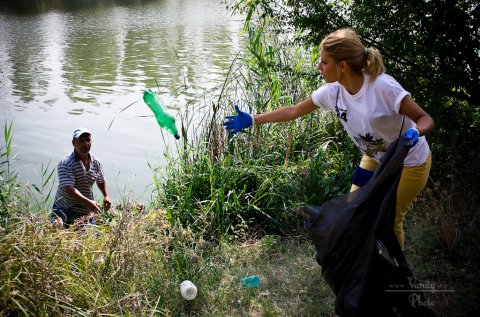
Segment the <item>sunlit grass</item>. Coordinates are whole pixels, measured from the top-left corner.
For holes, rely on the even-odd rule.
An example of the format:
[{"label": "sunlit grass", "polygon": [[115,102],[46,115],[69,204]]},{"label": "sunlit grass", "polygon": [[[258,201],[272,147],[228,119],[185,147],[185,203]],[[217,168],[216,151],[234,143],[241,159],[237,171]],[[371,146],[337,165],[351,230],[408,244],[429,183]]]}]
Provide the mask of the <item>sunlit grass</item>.
[{"label": "sunlit grass", "polygon": [[[162,211],[148,213],[146,217],[127,217],[115,226],[108,225],[79,227],[66,230],[54,230],[46,217],[35,217],[25,220],[23,225],[6,235],[1,235],[0,252],[0,279],[3,283],[0,289],[1,314],[6,315],[23,312],[27,315],[63,316],[68,315],[131,315],[146,316],[152,314],[167,316],[195,315],[202,316],[245,316],[256,312],[260,316],[293,316],[292,311],[305,312],[304,316],[309,316],[313,305],[327,316],[332,310],[332,299],[329,289],[321,279],[320,269],[314,261],[312,246],[303,238],[289,239],[268,236],[258,240],[234,243],[205,241],[188,229],[171,226]],[[189,303],[182,299],[179,292],[179,284],[187,278],[196,284],[199,291],[197,299]],[[256,290],[246,290],[241,287],[240,279],[249,275],[258,275],[261,279],[261,284]]]}]

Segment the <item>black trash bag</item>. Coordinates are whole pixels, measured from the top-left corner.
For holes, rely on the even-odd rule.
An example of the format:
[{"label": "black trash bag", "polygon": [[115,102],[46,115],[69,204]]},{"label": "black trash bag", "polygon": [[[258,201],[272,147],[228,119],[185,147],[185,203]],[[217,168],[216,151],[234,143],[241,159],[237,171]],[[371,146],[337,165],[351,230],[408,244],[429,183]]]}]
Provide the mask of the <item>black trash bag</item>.
[{"label": "black trash bag", "polygon": [[435,316],[433,312],[428,308],[422,290],[412,290],[413,275],[406,261],[393,229],[396,203],[396,193],[403,167],[403,162],[410,148],[404,144],[404,139],[401,137],[390,145],[370,181],[358,190],[326,202],[321,206],[305,206],[303,212],[305,227],[316,248],[316,260],[322,268],[322,274],[336,295],[335,310],[339,316]]}]

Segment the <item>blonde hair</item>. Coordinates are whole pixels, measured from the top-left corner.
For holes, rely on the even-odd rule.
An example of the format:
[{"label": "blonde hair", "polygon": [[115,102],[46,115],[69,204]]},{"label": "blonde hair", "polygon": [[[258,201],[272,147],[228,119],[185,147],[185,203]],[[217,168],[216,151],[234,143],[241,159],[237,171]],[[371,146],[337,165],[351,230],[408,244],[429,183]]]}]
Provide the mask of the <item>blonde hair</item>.
[{"label": "blonde hair", "polygon": [[357,33],[353,29],[345,28],[331,33],[324,38],[320,44],[320,50],[326,51],[337,64],[341,61],[346,61],[352,70],[361,72],[364,71],[370,76],[372,80],[385,71],[385,67],[383,63],[383,59],[381,53],[377,49],[371,48],[366,48],[362,43]]}]

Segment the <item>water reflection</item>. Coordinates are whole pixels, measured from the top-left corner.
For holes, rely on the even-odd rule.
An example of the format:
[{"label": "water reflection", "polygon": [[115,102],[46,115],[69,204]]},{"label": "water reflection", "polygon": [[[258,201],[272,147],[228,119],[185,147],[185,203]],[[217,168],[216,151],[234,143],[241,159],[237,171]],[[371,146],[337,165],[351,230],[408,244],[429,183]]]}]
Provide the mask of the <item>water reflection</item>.
[{"label": "water reflection", "polygon": [[[20,96],[25,103],[31,101],[37,96],[45,95],[46,91],[59,84],[64,86],[66,96],[73,102],[92,103],[98,107],[97,94],[111,94],[125,88],[133,92],[132,86],[151,84],[154,76],[163,88],[183,86],[198,88],[186,93],[196,94],[199,89],[211,88],[212,84],[206,80],[213,80],[224,72],[225,67],[230,61],[234,33],[228,29],[229,21],[220,21],[230,17],[224,11],[218,20],[220,1],[173,0],[157,1],[58,1],[12,1],[0,2],[0,12],[2,31],[2,67],[12,66],[11,75],[7,78],[13,85],[14,94]],[[18,15],[26,13],[44,13],[32,16]],[[54,78],[61,73],[61,82]],[[58,63],[63,67],[58,70]]]},{"label": "water reflection", "polygon": [[75,12],[82,11],[93,11],[103,9],[108,9],[117,6],[137,6],[152,3],[165,2],[165,0],[75,0],[71,1],[61,0],[2,0],[0,3],[0,11],[4,13],[25,15],[43,13],[53,10],[58,10]]},{"label": "water reflection", "polygon": [[[23,167],[22,172],[26,179],[32,182],[37,178],[34,169],[51,161],[54,166],[59,158],[70,151],[69,140],[71,132],[76,126],[88,126],[95,134],[94,153],[104,161],[111,162],[106,172],[123,187],[130,182],[136,194],[142,193],[153,177],[147,166],[147,160],[162,165],[164,148],[177,146],[165,136],[166,142],[162,144],[159,129],[154,120],[139,119],[150,115],[148,108],[139,102],[117,119],[112,129],[107,131],[108,125],[120,110],[132,102],[140,101],[144,89],[158,86],[163,103],[179,112],[186,112],[190,104],[199,102],[203,97],[204,91],[220,83],[234,55],[238,52],[241,20],[230,17],[221,0],[166,0],[68,1],[51,0],[47,1],[0,1],[0,113],[3,119],[14,120],[14,141],[17,145],[19,164],[33,167]],[[39,142],[49,146],[38,146]]]},{"label": "water reflection", "polygon": [[[116,30],[117,26],[111,15],[106,15],[101,12],[93,12],[88,15],[80,15],[71,23],[64,26],[66,40],[63,49],[64,55],[63,70],[63,78],[66,89],[65,93],[72,101],[88,103],[94,106],[99,106],[95,99],[98,94],[112,94],[118,74],[117,68],[121,63],[121,59],[122,47],[121,42],[117,40]],[[110,18],[110,22],[105,20]]]}]

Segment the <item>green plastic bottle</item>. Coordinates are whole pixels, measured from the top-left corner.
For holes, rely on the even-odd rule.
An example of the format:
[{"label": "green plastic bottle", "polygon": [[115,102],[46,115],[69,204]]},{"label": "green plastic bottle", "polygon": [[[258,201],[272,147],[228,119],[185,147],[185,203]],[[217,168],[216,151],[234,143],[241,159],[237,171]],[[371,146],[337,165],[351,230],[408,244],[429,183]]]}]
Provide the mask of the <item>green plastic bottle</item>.
[{"label": "green plastic bottle", "polygon": [[158,101],[157,94],[150,89],[147,89],[143,95],[143,99],[148,106],[153,112],[159,125],[173,135],[176,139],[180,138],[178,131],[175,124],[175,118],[167,112],[163,105]]}]

